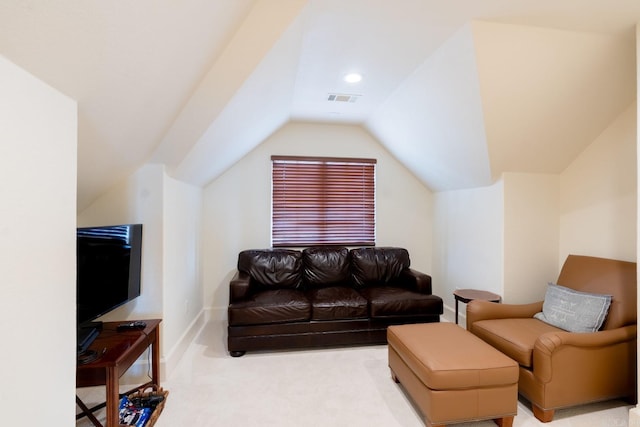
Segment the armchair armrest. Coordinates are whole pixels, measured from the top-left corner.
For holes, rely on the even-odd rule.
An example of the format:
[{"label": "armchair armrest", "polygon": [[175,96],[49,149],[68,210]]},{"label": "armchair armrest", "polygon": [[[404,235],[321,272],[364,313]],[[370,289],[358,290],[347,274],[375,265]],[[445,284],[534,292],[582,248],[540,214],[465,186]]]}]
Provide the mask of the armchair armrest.
[{"label": "armchair armrest", "polygon": [[409,268],[403,270],[400,276],[402,283],[408,288],[417,292],[430,295],[432,292],[432,281],[431,276],[416,270]]},{"label": "armchair armrest", "polygon": [[[552,378],[552,364],[556,371],[562,370],[562,366],[568,366],[593,361],[599,365],[591,367],[602,370],[606,365],[618,369],[625,365],[620,358],[620,350],[624,355],[630,350],[635,351],[636,345],[637,325],[633,324],[614,329],[590,333],[578,333],[563,331],[548,332],[540,336],[534,345],[533,358],[534,374],[541,382],[549,382]],[[596,358],[588,355],[597,353],[601,355]]]},{"label": "armchair armrest", "polygon": [[543,301],[527,304],[503,304],[480,300],[473,300],[468,303],[466,309],[466,315],[467,329],[471,331],[474,323],[482,320],[497,319],[520,318],[530,318],[542,310]]},{"label": "armchair armrest", "polygon": [[248,297],[250,293],[251,281],[250,275],[246,273],[241,271],[237,271],[230,281],[229,303],[244,299]]}]

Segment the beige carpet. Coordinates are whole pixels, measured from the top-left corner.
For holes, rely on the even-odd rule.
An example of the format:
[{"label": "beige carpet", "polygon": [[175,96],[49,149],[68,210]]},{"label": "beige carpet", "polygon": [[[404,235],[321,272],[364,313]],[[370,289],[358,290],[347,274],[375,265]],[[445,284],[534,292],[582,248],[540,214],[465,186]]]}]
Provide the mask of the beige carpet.
[{"label": "beige carpet", "polygon": [[[204,327],[175,370],[161,386],[170,391],[164,411],[156,423],[156,427],[206,427],[210,426],[311,427],[343,426],[348,427],[424,427],[422,419],[399,385],[395,384],[390,378],[387,360],[386,346],[371,346],[314,350],[249,353],[239,358],[230,358],[225,349],[225,327],[223,322],[210,322]],[[620,400],[557,411],[555,421],[544,425],[534,418],[526,401],[520,401],[514,426],[587,427],[623,427],[628,425],[628,412],[631,406]],[[78,393],[85,402],[94,403],[103,400],[104,388],[79,389]],[[490,421],[457,424],[460,426],[496,426]],[[76,426],[92,426],[90,422],[85,418],[77,422]],[[97,418],[104,422],[104,411],[98,411]]]}]

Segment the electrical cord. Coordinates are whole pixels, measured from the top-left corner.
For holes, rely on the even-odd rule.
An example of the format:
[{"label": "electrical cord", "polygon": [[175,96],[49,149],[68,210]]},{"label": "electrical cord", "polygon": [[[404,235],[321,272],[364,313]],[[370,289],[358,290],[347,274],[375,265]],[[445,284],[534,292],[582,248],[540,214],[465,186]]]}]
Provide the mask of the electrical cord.
[{"label": "electrical cord", "polygon": [[106,351],[106,347],[100,352],[93,350],[87,350],[77,355],[77,362],[79,365],[83,365],[91,363],[100,358]]}]

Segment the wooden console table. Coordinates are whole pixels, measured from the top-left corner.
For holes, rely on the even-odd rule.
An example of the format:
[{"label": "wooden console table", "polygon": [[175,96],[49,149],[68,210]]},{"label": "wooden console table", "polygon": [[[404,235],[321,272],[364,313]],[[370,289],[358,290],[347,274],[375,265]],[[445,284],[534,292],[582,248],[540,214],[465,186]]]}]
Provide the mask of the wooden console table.
[{"label": "wooden console table", "polygon": [[76,395],[76,401],[83,412],[78,417],[86,416],[98,427],[102,427],[101,423],[93,416],[92,412],[106,406],[106,427],[119,427],[119,379],[149,346],[152,352],[151,365],[152,378],[150,383],[160,385],[159,329],[160,319],[142,320],[147,324],[143,330],[136,330],[116,331],[117,326],[124,322],[105,322],[100,334],[88,349],[98,352],[99,357],[95,360],[84,365],[78,364],[76,368],[76,388],[106,385],[106,402],[89,409]]}]

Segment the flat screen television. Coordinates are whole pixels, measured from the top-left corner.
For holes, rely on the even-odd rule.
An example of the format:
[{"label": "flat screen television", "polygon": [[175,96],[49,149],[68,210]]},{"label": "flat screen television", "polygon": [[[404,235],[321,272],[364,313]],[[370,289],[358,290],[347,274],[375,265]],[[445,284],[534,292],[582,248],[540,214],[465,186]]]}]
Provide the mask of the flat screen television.
[{"label": "flat screen television", "polygon": [[142,223],[106,226],[77,228],[77,307],[78,353],[83,353],[100,332],[100,322],[92,322],[97,318],[130,301],[140,295],[141,287]]}]

